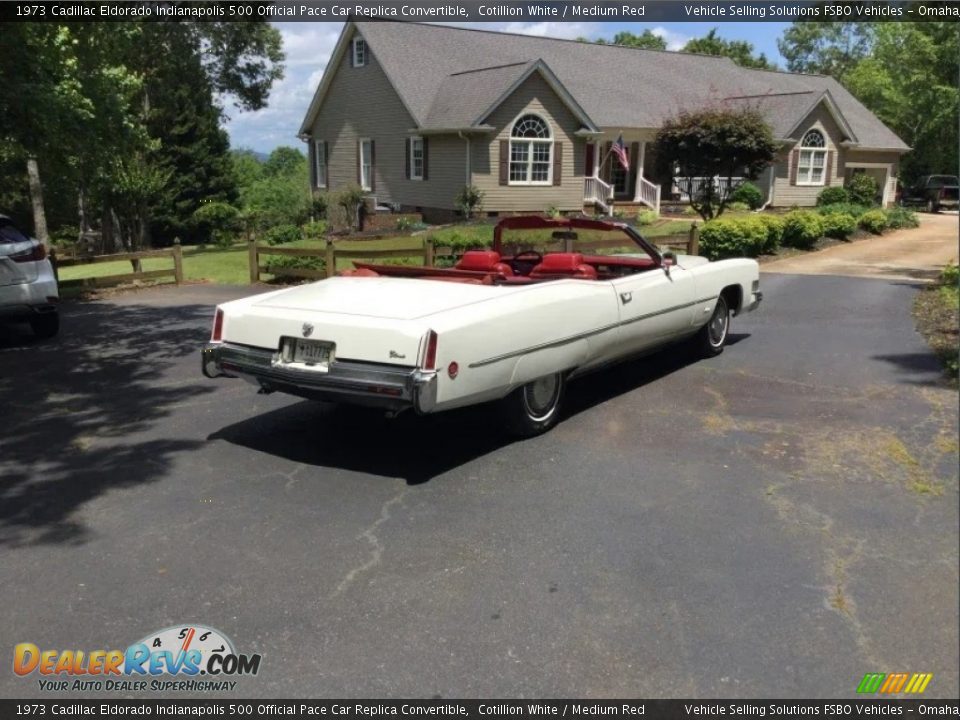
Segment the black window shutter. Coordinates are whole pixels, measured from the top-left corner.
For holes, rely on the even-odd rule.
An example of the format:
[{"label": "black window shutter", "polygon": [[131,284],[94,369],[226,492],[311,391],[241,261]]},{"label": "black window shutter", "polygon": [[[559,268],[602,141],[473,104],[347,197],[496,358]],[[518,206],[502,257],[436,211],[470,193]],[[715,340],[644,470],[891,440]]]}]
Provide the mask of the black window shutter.
[{"label": "black window shutter", "polygon": [[330,163],[329,150],[327,141],[323,141],[324,170],[324,176],[323,181],[324,185],[328,190],[330,187],[329,177],[330,175],[329,171]]},{"label": "black window shutter", "polygon": [[370,191],[372,192],[376,190],[375,181],[375,144],[373,140],[370,140]]},{"label": "black window shutter", "polygon": [[308,144],[308,161],[310,169],[310,179],[311,189],[318,188],[317,166],[316,143],[312,138]]},{"label": "black window shutter", "polygon": [[422,140],[422,150],[423,168],[422,177],[424,181],[428,180],[428,170],[429,156],[428,149],[429,145],[428,142],[428,138],[424,137]]},{"label": "black window shutter", "polygon": [[825,169],[824,184],[827,186],[831,185],[831,176],[832,169],[834,152],[828,151],[826,154]]},{"label": "black window shutter", "polygon": [[501,140],[500,143],[499,170],[499,185],[507,185],[509,178],[509,140]]},{"label": "black window shutter", "polygon": [[362,186],[362,141],[358,140],[356,146],[356,178],[357,184]]},{"label": "black window shutter", "polygon": [[792,158],[790,172],[790,185],[797,185],[798,168],[800,152],[797,148],[792,151],[791,158]]},{"label": "black window shutter", "polygon": [[406,138],[405,143],[405,176],[408,180],[412,178],[411,171],[411,149],[412,141],[410,138]]},{"label": "black window shutter", "polygon": [[555,142],[553,150],[553,185],[558,186],[562,185],[562,172],[563,144],[560,142]]}]

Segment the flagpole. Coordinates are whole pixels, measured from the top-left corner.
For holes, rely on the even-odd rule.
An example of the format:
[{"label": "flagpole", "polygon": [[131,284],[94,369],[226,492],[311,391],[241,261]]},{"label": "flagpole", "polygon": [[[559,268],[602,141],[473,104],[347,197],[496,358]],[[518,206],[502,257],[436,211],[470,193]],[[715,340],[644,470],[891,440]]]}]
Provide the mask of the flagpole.
[{"label": "flagpole", "polygon": [[[602,173],[603,168],[613,151],[613,146],[616,141],[610,143],[610,148],[606,153],[598,168],[598,178]],[[609,216],[613,217],[614,205],[615,201],[613,197],[611,197],[609,207]],[[618,140],[622,139],[622,128],[618,133]]]}]

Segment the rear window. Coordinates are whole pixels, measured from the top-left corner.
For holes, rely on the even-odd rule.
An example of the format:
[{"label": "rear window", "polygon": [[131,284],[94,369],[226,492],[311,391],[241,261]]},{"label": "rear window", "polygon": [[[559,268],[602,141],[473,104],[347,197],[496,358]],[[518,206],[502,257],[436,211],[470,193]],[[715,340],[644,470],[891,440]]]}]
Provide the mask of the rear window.
[{"label": "rear window", "polygon": [[927,187],[935,188],[939,188],[945,185],[958,185],[958,178],[955,176],[944,176],[931,176]]},{"label": "rear window", "polygon": [[22,233],[18,228],[8,221],[0,221],[0,244],[28,242],[29,238]]}]

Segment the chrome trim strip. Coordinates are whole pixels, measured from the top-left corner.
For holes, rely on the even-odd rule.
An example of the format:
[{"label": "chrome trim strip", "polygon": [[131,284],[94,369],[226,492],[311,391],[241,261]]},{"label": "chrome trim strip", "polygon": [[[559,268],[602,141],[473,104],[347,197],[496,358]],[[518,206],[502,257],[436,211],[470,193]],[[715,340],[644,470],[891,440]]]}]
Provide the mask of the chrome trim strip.
[{"label": "chrome trim strip", "polygon": [[481,367],[505,360],[541,350],[564,345],[582,339],[603,333],[616,328],[654,317],[690,307],[705,302],[716,300],[719,295],[700,299],[690,302],[614,323],[590,331],[584,332],[554,341],[539,344],[517,351],[513,351],[472,363],[468,366],[472,368]]}]

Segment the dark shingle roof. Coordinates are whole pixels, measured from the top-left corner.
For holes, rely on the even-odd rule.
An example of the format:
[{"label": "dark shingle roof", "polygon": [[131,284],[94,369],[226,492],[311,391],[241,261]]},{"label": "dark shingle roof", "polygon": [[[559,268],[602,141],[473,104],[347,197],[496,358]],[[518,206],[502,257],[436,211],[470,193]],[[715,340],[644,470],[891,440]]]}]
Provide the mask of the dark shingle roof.
[{"label": "dark shingle roof", "polygon": [[767,113],[776,133],[789,131],[801,119],[794,114],[803,111],[803,98],[809,111],[817,98],[827,92],[862,147],[909,149],[896,135],[831,77],[756,70],[740,67],[727,58],[676,52],[658,51],[426,24],[376,21],[355,23],[420,126],[425,128],[462,127],[478,119],[474,111],[482,112],[537,61],[543,62],[597,126],[612,128],[655,128],[677,111],[694,109],[730,98],[758,97],[759,107]]}]

